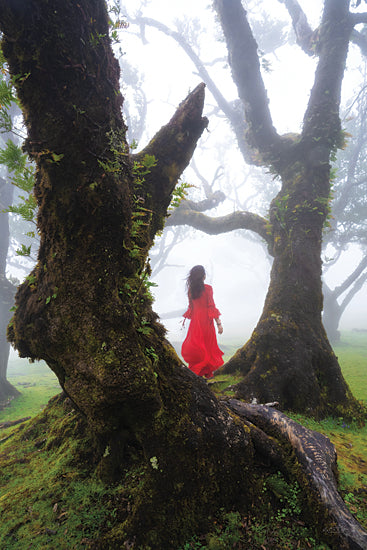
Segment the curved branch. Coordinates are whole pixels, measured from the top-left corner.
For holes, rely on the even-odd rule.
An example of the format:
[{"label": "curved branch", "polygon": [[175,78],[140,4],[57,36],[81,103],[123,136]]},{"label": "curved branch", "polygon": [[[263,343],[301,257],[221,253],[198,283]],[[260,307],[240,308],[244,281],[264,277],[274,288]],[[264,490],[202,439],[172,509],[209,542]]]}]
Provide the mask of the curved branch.
[{"label": "curved branch", "polygon": [[367,280],[367,273],[365,273],[359,277],[355,282],[353,286],[347,294],[340,305],[341,314],[354,297],[361,289],[365,284]]},{"label": "curved branch", "polygon": [[228,119],[234,131],[241,152],[246,162],[255,165],[260,166],[259,157],[248,144],[246,140],[246,133],[248,129],[248,125],[244,118],[243,108],[238,101],[233,103],[228,102],[222,94],[207,70],[204,64],[191,46],[180,33],[171,29],[164,24],[152,18],[138,16],[134,18],[128,18],[129,22],[139,26],[143,42],[147,43],[145,36],[145,27],[148,26],[155,28],[161,32],[175,40],[185,52],[194,64],[200,77],[205,83],[220,109]]},{"label": "curved branch", "polygon": [[362,55],[367,56],[367,42],[366,37],[359,32],[354,29],[352,32],[351,37],[351,41],[359,47],[362,54]]},{"label": "curved branch", "polygon": [[212,94],[221,110],[231,119],[231,109],[230,105],[221,93],[209,74],[204,64],[195,52],[190,45],[180,33],[171,29],[167,26],[159,21],[146,17],[138,16],[134,18],[128,18],[128,22],[139,25],[141,31],[147,26],[155,28],[166,35],[174,39],[179,44],[194,64],[200,77],[205,83]]},{"label": "curved branch", "polygon": [[192,200],[187,200],[182,204],[181,208],[191,210],[197,212],[204,212],[211,209],[215,208],[222,202],[226,199],[225,194],[221,191],[216,191],[210,195],[210,196],[203,200],[198,202],[190,201]]},{"label": "curved branch", "polygon": [[338,297],[342,294],[360,277],[364,270],[367,266],[367,255],[362,258],[359,264],[353,272],[347,278],[343,283],[334,289],[333,293],[334,293],[336,297]]},{"label": "curved branch", "polygon": [[271,236],[268,231],[269,227],[268,221],[260,216],[249,212],[234,212],[225,216],[213,218],[187,208],[179,207],[169,217],[165,226],[187,225],[211,235],[216,235],[239,229],[244,229],[252,231],[258,234],[270,247],[272,244]]},{"label": "curved branch", "polygon": [[[202,175],[196,165],[195,159],[192,159],[191,165],[190,165],[196,175],[201,182],[205,195],[208,199],[213,197],[213,186],[216,180],[220,179],[223,175],[223,167],[218,165],[214,176],[210,184]],[[225,198],[224,193],[222,200],[226,199]]]}]

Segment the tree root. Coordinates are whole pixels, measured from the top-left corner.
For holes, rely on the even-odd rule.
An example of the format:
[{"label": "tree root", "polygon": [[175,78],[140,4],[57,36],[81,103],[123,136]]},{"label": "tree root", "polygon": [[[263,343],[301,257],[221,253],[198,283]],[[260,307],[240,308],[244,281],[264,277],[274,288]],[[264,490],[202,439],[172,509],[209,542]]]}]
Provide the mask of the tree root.
[{"label": "tree root", "polygon": [[29,415],[28,417],[26,417],[12,421],[1,422],[0,425],[0,430],[3,429],[25,422],[31,418]]},{"label": "tree root", "polygon": [[288,475],[290,466],[285,461],[284,444],[292,449],[299,465],[299,473],[292,463],[291,469],[296,471],[297,480],[305,489],[308,499],[308,507],[314,521],[324,536],[335,548],[350,550],[367,550],[367,533],[357,521],[347,508],[337,489],[337,458],[335,447],[327,437],[319,433],[304,427],[280,412],[266,405],[251,404],[242,402],[231,398],[226,404],[230,409],[245,419],[245,423],[250,427],[254,446],[257,451],[270,459],[281,471],[288,467]]}]

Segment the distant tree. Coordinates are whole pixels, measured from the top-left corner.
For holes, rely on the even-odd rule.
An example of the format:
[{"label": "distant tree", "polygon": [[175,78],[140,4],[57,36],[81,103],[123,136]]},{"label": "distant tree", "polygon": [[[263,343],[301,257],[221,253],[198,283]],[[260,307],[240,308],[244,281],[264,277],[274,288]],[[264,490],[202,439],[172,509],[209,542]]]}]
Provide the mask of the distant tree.
[{"label": "distant tree", "polygon": [[[337,148],[343,146],[345,142],[339,118],[340,95],[350,37],[354,26],[364,20],[364,15],[350,13],[348,0],[325,1],[321,24],[317,32],[298,34],[296,39],[319,57],[315,80],[305,114],[302,133],[290,136],[279,136],[273,126],[265,89],[261,76],[256,44],[240,2],[226,2],[217,0],[214,4],[225,35],[233,77],[243,104],[248,125],[247,140],[258,162],[269,168],[281,181],[281,189],[271,203],[269,211],[269,223],[263,225],[267,233],[267,241],[274,257],[270,284],[261,318],[249,341],[227,364],[225,371],[241,370],[245,378],[237,387],[237,394],[247,398],[255,397],[261,400],[279,399],[285,407],[297,410],[312,410],[317,414],[333,413],[337,410],[344,411],[354,407],[351,395],[344,381],[336,358],[328,341],[321,319],[323,304],[321,280],[321,248],[323,227],[328,216],[330,196],[330,161]],[[298,32],[300,19],[292,18]],[[302,33],[306,28],[307,20],[302,19]]]},{"label": "distant tree", "polygon": [[361,86],[344,117],[346,119],[345,128],[349,135],[347,148],[339,153],[334,169],[336,173],[332,193],[330,228],[324,234],[324,272],[336,265],[344,264],[343,259],[350,245],[360,249],[360,259],[357,265],[348,270],[344,269],[347,273],[343,281],[331,290],[324,280],[324,308],[323,321],[329,337],[334,342],[338,342],[340,338],[338,327],[343,313],[350,302],[364,286],[367,280],[367,243],[366,230],[367,202],[367,179],[366,175],[367,129],[366,124],[367,104],[366,83],[365,76]]},{"label": "distant tree", "polygon": [[[7,326],[12,314],[10,310],[13,306],[16,287],[9,281],[6,275],[7,256],[8,252],[10,235],[9,228],[8,214],[4,212],[0,212],[0,404],[5,403],[11,397],[19,394],[18,390],[7,380],[7,371],[10,349],[10,345],[6,337]],[[0,209],[4,210],[12,203],[13,193],[13,186],[6,180],[0,177]]]},{"label": "distant tree", "polygon": [[[7,276],[7,265],[10,246],[10,240],[9,217],[8,208],[13,204],[14,188],[8,177],[1,177],[0,180],[0,403],[2,404],[7,402],[9,398],[20,394],[18,391],[7,379],[7,372],[10,349],[10,345],[6,337],[7,326],[12,314],[10,310],[13,306],[16,287],[13,283]],[[16,116],[20,114],[20,110],[14,102],[14,98],[9,80],[8,81],[3,75],[0,79],[0,114],[1,136],[0,142],[4,144],[9,140],[18,141],[12,134],[13,120]],[[4,167],[4,176],[8,176],[8,170]]]}]

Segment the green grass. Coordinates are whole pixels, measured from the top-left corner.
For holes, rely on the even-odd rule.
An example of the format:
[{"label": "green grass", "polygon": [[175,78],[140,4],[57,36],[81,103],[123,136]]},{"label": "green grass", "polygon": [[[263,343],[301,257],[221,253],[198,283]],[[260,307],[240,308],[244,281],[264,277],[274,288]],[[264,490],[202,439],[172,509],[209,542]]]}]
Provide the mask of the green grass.
[{"label": "green grass", "polygon": [[7,377],[10,383],[14,385],[21,395],[13,399],[7,407],[0,411],[0,422],[8,421],[36,415],[45,407],[49,399],[61,391],[61,388],[55,375],[44,362],[30,363],[27,359],[23,359],[16,357],[12,354],[9,363]]},{"label": "green grass", "polygon": [[[308,428],[322,433],[328,437],[335,446],[338,458],[339,480],[339,489],[350,510],[361,524],[367,529],[367,426],[359,427],[355,424],[346,422],[341,418],[329,418],[319,421],[314,420],[299,414],[286,413],[291,417]],[[367,333],[355,332],[342,333],[341,343],[334,347],[337,356],[344,376],[354,396],[367,407]],[[239,381],[240,377],[233,375],[217,375],[212,389],[217,393],[224,392],[227,396],[232,394],[231,387]],[[226,356],[233,354],[239,346],[231,342],[225,349]]]},{"label": "green grass", "polygon": [[25,548],[33,548],[37,550],[77,550],[88,547],[89,536],[97,537],[107,516],[113,517],[113,512],[110,508],[110,502],[115,491],[115,487],[107,487],[99,480],[88,474],[89,457],[78,415],[61,404],[47,409],[44,417],[39,417],[16,428],[13,437],[1,446],[0,495],[0,512],[1,516],[0,537],[0,548],[8,550],[21,550]]},{"label": "green grass", "polygon": [[342,334],[341,343],[333,348],[339,360],[343,374],[354,396],[363,402],[367,405],[367,333],[351,332]]}]

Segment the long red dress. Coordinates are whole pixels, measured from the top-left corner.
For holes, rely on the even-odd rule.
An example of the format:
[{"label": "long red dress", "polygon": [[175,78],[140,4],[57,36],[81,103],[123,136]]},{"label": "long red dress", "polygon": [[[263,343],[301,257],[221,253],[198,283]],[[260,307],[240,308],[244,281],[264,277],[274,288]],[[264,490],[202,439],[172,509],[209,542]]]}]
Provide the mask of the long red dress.
[{"label": "long red dress", "polygon": [[218,318],[221,314],[216,307],[213,298],[213,291],[210,285],[204,284],[204,290],[199,298],[195,299],[189,299],[189,307],[183,316],[191,320],[187,335],[182,345],[181,354],[191,370],[198,375],[208,378],[213,377],[213,372],[223,364],[223,353],[218,347],[213,319]]}]

